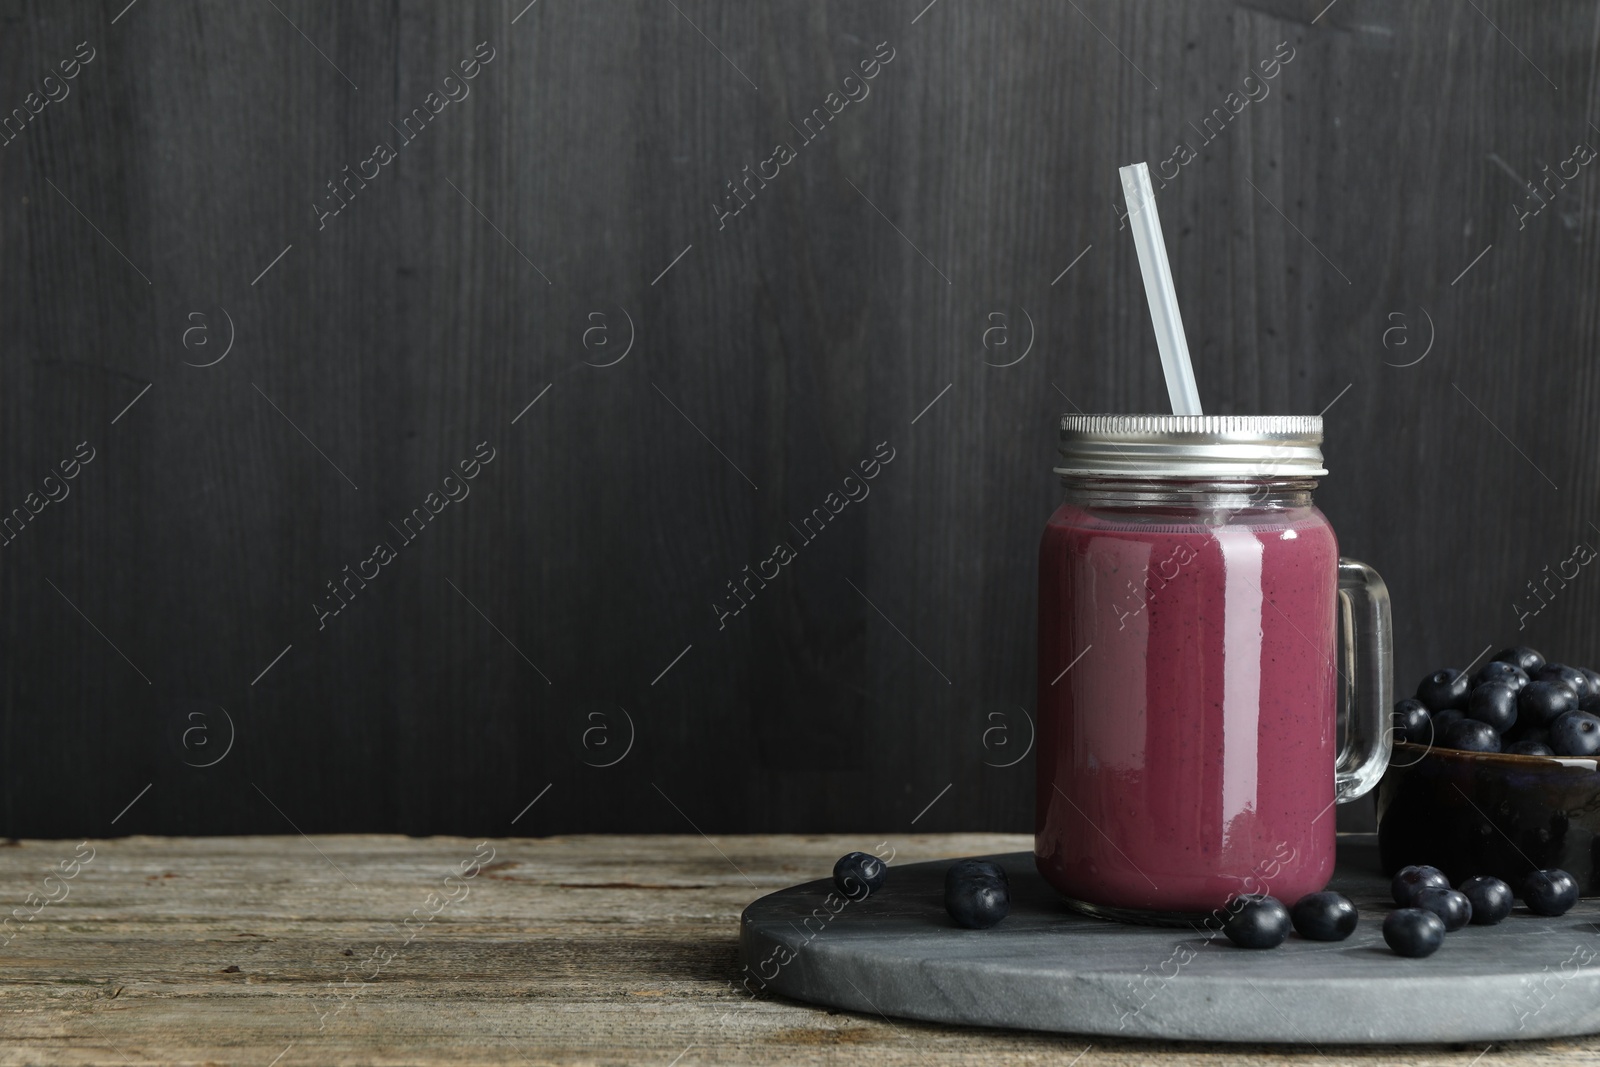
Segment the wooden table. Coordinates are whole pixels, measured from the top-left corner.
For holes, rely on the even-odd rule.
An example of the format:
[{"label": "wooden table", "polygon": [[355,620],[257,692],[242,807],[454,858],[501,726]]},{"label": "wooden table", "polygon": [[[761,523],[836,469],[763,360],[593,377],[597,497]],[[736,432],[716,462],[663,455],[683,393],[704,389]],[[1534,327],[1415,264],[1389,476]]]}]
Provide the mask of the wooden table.
[{"label": "wooden table", "polygon": [[[735,989],[737,918],[747,902],[776,888],[827,874],[836,856],[883,840],[863,836],[601,836],[492,840],[355,836],[13,842],[0,849],[0,904],[32,919],[0,928],[0,1064],[228,1064],[641,1063],[680,1067],[718,1063],[1004,1064],[1049,1063],[1087,1067],[1139,1064],[1593,1064],[1600,1060],[1600,1039],[1445,1048],[1282,1048],[1218,1045],[1177,1045],[953,1028],[830,1011],[773,999],[753,1000]],[[1026,848],[1031,839],[1014,835],[895,836],[896,862]]]}]

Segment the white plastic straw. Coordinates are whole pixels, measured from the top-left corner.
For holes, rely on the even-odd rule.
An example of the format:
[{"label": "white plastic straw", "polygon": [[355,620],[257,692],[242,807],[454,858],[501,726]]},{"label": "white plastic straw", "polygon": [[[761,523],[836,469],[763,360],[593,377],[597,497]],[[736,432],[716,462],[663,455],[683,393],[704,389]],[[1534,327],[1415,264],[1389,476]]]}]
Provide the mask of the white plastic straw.
[{"label": "white plastic straw", "polygon": [[1179,415],[1201,415],[1202,411],[1152,188],[1147,163],[1141,162],[1119,170],[1157,342],[1173,413]]}]

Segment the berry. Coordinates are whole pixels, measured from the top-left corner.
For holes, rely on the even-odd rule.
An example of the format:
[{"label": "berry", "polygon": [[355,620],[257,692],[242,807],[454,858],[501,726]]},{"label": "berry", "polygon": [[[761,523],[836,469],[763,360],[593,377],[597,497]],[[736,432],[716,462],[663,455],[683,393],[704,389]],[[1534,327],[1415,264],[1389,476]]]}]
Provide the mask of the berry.
[{"label": "berry", "polygon": [[1523,645],[1502,650],[1493,657],[1493,661],[1506,662],[1514,664],[1530,676],[1545,666],[1546,660],[1540,653]]},{"label": "berry", "polygon": [[1461,892],[1449,888],[1427,887],[1415,894],[1415,907],[1435,913],[1443,921],[1446,932],[1452,932],[1466,926],[1471,919],[1473,912],[1469,899]]},{"label": "berry", "polygon": [[1576,709],[1578,702],[1576,690],[1562,681],[1536,680],[1531,682],[1518,694],[1518,706],[1519,718],[1527,721],[1531,726],[1548,725],[1563,715]]},{"label": "berry", "polygon": [[1453,723],[1463,721],[1466,717],[1464,712],[1456,709],[1447,709],[1447,710],[1435,713],[1432,717],[1433,736],[1437,739],[1441,737],[1446,729]]},{"label": "berry", "polygon": [[1474,719],[1463,719],[1452,723],[1443,729],[1439,743],[1442,747],[1468,751],[1493,753],[1501,751],[1501,741],[1499,733],[1492,726]]},{"label": "berry", "polygon": [[1393,911],[1385,918],[1382,928],[1384,939],[1391,949],[1399,955],[1417,958],[1430,956],[1442,945],[1446,931],[1444,922],[1433,912],[1418,908],[1405,907]]},{"label": "berry", "polygon": [[1588,682],[1588,694],[1580,696],[1580,709],[1588,711],[1600,706],[1600,672],[1585,668],[1578,668]]},{"label": "berry", "polygon": [[1533,680],[1563,682],[1572,687],[1580,701],[1591,693],[1588,677],[1580,671],[1562,664],[1549,664],[1533,676]]},{"label": "berry", "polygon": [[1435,672],[1427,677],[1418,686],[1415,697],[1435,712],[1451,708],[1464,709],[1470,688],[1470,679],[1454,668],[1446,668]]},{"label": "berry", "polygon": [[1471,923],[1475,925],[1494,925],[1506,918],[1512,910],[1514,898],[1512,890],[1507,883],[1491,876],[1480,875],[1469,878],[1460,884],[1459,890],[1467,899],[1471,908]]},{"label": "berry", "polygon": [[856,850],[839,858],[833,869],[833,883],[840,893],[852,900],[862,900],[883,886],[887,876],[887,867],[879,858]]},{"label": "berry", "polygon": [[952,865],[946,872],[944,898],[947,912],[958,925],[973,929],[987,929],[1004,919],[1009,909],[1009,885],[1003,869],[990,861],[962,860]]},{"label": "berry", "polygon": [[1286,939],[1291,928],[1291,919],[1287,908],[1278,900],[1269,896],[1237,898],[1230,906],[1235,910],[1224,926],[1223,931],[1230,941],[1241,948],[1264,949],[1277,947]]},{"label": "berry", "polygon": [[1503,661],[1495,660],[1484,665],[1473,678],[1473,687],[1491,683],[1509,684],[1514,690],[1520,691],[1530,680],[1526,672],[1514,664]]},{"label": "berry", "polygon": [[1562,869],[1537,870],[1528,875],[1523,882],[1520,895],[1531,911],[1544,916],[1558,916],[1563,914],[1575,904],[1579,895],[1578,885],[1572,875]]},{"label": "berry", "polygon": [[1503,750],[1506,754],[1536,756],[1552,756],[1556,754],[1547,744],[1534,740],[1521,740],[1510,745]]},{"label": "berry", "polygon": [[1415,894],[1424,888],[1432,887],[1449,888],[1449,880],[1442,871],[1435,867],[1413,865],[1401,869],[1395,876],[1391,884],[1391,890],[1394,901],[1404,909],[1413,906]]},{"label": "berry", "polygon": [[1348,937],[1358,925],[1358,912],[1352,902],[1338,893],[1326,891],[1308,894],[1295,903],[1290,913],[1294,928],[1303,938],[1319,941],[1341,941]]},{"label": "berry", "polygon": [[1550,727],[1550,747],[1556,755],[1574,757],[1593,756],[1600,752],[1600,717],[1580,711],[1572,711],[1558,718]]},{"label": "berry", "polygon": [[1427,709],[1420,701],[1413,699],[1406,699],[1397,702],[1394,706],[1392,719],[1395,738],[1409,743],[1426,745],[1431,743],[1433,736],[1433,727]]},{"label": "berry", "polygon": [[1469,718],[1488,724],[1497,731],[1503,732],[1516,723],[1518,691],[1510,685],[1492,682],[1480,685],[1470,693],[1466,713]]}]

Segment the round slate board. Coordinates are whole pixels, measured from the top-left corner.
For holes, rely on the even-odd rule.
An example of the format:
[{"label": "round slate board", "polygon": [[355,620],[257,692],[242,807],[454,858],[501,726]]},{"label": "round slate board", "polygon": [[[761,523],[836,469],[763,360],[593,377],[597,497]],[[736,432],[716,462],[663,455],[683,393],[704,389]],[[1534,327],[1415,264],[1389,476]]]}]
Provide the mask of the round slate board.
[{"label": "round slate board", "polygon": [[1521,905],[1497,927],[1470,926],[1449,935],[1437,954],[1421,961],[1397,957],[1382,941],[1381,921],[1393,907],[1372,839],[1340,840],[1339,868],[1330,887],[1353,899],[1362,914],[1358,930],[1345,942],[1319,943],[1293,936],[1275,951],[1243,951],[1209,930],[1140,927],[1093,919],[1068,911],[1035,870],[1030,852],[987,857],[1006,867],[1012,892],[1011,914],[995,928],[977,932],[956,927],[942,909],[944,861],[892,867],[886,886],[867,900],[842,904],[829,881],[808,882],[758,899],[742,915],[741,946],[747,988],[855,1011],[950,1023],[1134,1037],[1292,1043],[1424,1043],[1566,1036],[1600,1032],[1600,899],[1585,899],[1561,918],[1535,917]]}]

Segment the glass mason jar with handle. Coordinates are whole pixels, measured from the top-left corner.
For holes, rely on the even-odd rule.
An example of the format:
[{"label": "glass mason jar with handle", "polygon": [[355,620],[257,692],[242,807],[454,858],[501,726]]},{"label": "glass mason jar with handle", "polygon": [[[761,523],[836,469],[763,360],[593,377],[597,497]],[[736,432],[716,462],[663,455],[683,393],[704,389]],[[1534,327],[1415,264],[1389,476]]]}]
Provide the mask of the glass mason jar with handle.
[{"label": "glass mason jar with handle", "polygon": [[1049,520],[1040,550],[1036,862],[1041,874],[1077,909],[1104,917],[1148,923],[1194,923],[1242,894],[1268,893],[1289,903],[1326,885],[1334,868],[1335,807],[1373,788],[1389,760],[1392,640],[1387,589],[1371,567],[1339,557],[1333,527],[1310,500],[1322,467],[1320,416],[1073,415],[1061,418],[1058,473],[1066,498]]}]

